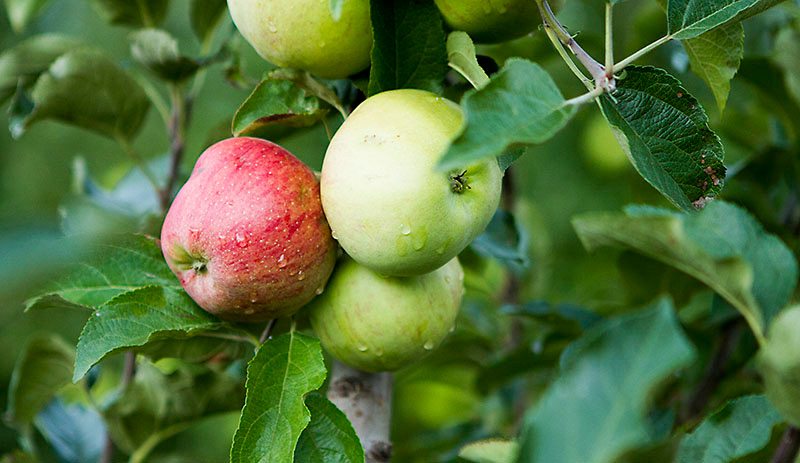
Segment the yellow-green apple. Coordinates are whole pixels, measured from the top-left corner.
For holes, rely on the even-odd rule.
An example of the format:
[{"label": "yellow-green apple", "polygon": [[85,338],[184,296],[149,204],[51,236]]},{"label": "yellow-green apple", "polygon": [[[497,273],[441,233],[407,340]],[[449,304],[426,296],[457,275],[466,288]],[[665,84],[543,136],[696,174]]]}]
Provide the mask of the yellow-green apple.
[{"label": "yellow-green apple", "polygon": [[189,179],[179,192],[168,212],[161,232],[161,247],[168,264],[190,296],[205,310],[227,320],[254,322],[290,315],[321,292],[335,264],[336,248],[320,204],[318,183],[314,174],[307,166],[282,147],[262,139],[241,137],[224,140],[208,148],[199,158]]},{"label": "yellow-green apple", "polygon": [[328,0],[227,0],[230,14],[239,31],[262,57],[275,65],[306,70],[323,78],[344,78],[365,68],[369,65],[372,36],[369,9],[369,0],[342,0],[340,13],[335,18]]},{"label": "yellow-green apple", "polygon": [[419,359],[437,347],[454,327],[463,293],[463,272],[456,258],[434,272],[414,277],[384,277],[348,258],[344,258],[337,267],[323,294],[308,305],[312,328],[327,351],[342,362],[364,371],[394,371]]},{"label": "yellow-green apple", "polygon": [[534,1],[526,0],[434,0],[446,22],[452,29],[467,32],[475,42],[484,43],[497,43],[521,37],[529,33],[539,25],[539,14]]},{"label": "yellow-green apple", "polygon": [[461,130],[463,115],[458,105],[427,91],[404,89],[379,93],[359,105],[334,136],[327,150],[321,173],[321,194],[323,207],[336,239],[354,260],[382,274],[396,276],[420,275],[434,270],[451,260],[485,229],[498,205],[503,174],[494,158],[447,171],[437,170],[438,162],[453,139]]}]

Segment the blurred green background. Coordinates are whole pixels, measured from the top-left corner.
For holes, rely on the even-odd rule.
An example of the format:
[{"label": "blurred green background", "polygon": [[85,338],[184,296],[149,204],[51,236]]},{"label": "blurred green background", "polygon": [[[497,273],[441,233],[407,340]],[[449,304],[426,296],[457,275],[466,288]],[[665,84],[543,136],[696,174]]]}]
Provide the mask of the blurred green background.
[{"label": "blurred green background", "polygon": [[[59,234],[64,218],[77,221],[79,230],[130,229],[130,222],[115,223],[114,215],[79,208],[81,193],[75,189],[76,160],[84,160],[87,173],[102,188],[112,190],[134,167],[114,141],[84,130],[48,121],[36,124],[18,140],[13,140],[8,130],[0,129],[0,390],[0,409],[6,409],[7,390],[13,365],[26,340],[35,332],[52,331],[74,344],[84,320],[83,313],[23,313],[23,301],[78,255],[49,239]],[[522,299],[574,304],[600,312],[611,312],[638,302],[618,266],[618,252],[585,253],[569,223],[572,216],[584,211],[617,210],[630,202],[667,206],[666,202],[633,171],[593,104],[585,106],[563,132],[544,145],[530,149],[512,169],[518,197],[514,212],[529,233],[531,268],[522,279]],[[727,154],[726,164],[733,168],[723,197],[746,202],[767,227],[779,222],[780,207],[786,194],[782,186],[794,172],[780,167],[794,164],[796,142],[780,111],[768,106],[774,97],[750,85],[746,76],[734,80],[727,110],[721,117],[707,87],[689,71],[685,51],[675,42],[658,49],[643,61],[669,69],[704,104],[714,129],[722,136]],[[508,433],[509,411],[501,390],[490,395],[476,386],[476,370],[469,360],[451,361],[462,337],[457,332],[446,349],[398,376],[394,430],[398,461],[433,461],[432,455],[446,454],[456,448],[448,443],[480,416],[485,434],[494,422]],[[108,25],[87,0],[54,0],[22,34],[13,33],[5,15],[0,15],[0,50],[5,50],[35,34],[59,31],[105,49],[124,67],[148,78],[129,56],[129,28]],[[219,64],[211,67],[194,107],[183,171],[186,176],[204,147],[226,136],[233,113],[249,92],[227,84]],[[618,56],[626,56],[663,35],[665,28],[664,14],[655,2],[623,2],[618,9],[618,27],[615,38]],[[164,445],[164,450],[180,448],[185,461],[224,462],[237,417],[229,415],[202,423]],[[545,66],[568,98],[581,94],[583,88],[566,68],[539,30],[532,36],[502,45],[480,47],[478,51],[499,63],[511,56],[525,56]],[[476,267],[464,310],[465,326],[476,328],[485,317],[489,327],[505,323],[496,312],[504,279],[491,264]],[[774,33],[796,21],[797,3],[792,2],[747,22],[747,59],[754,63],[772,57]],[[592,55],[602,55],[602,1],[570,0],[562,8],[559,16]],[[326,132],[320,125],[278,137],[276,141],[318,170],[327,144]],[[189,27],[189,0],[174,0],[164,27],[178,39],[183,52],[197,56],[200,46]],[[163,156],[169,145],[160,116],[151,108],[146,124],[134,144],[149,160]],[[256,79],[270,67],[240,40],[244,69]],[[0,455],[15,446],[15,432],[0,424]],[[767,187],[755,187],[749,179],[773,175],[776,179]],[[226,17],[216,42],[234,29]],[[765,152],[775,156],[766,171],[762,170]],[[483,331],[504,337],[509,330],[496,328]],[[202,441],[202,446],[194,456],[185,453]],[[0,127],[9,125],[4,107]],[[135,204],[138,189],[126,197]],[[743,120],[751,133],[740,133]],[[332,116],[332,127],[341,121]]]}]

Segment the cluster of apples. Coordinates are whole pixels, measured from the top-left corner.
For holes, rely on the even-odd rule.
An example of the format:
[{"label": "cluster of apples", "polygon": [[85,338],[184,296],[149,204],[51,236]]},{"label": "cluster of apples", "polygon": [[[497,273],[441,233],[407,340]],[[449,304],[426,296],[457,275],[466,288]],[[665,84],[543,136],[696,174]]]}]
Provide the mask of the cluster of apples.
[{"label": "cluster of apples", "polygon": [[[242,137],[220,141],[201,154],[191,175],[174,200],[162,227],[161,246],[168,264],[197,305],[225,320],[255,322],[291,315],[306,306],[313,329],[328,352],[345,363],[365,371],[395,371],[435,349],[453,329],[463,293],[463,272],[456,256],[483,231],[498,206],[503,174],[495,159],[441,172],[436,164],[462,127],[463,116],[459,105],[426,91],[405,89],[379,93],[360,104],[335,134],[326,152],[320,179],[302,162],[280,146],[262,139]],[[328,0],[228,0],[229,9],[237,27],[262,56],[276,64],[304,69],[324,77],[342,77],[369,65],[370,34],[368,0],[342,1],[339,19],[332,16]],[[469,8],[450,0],[436,0],[449,23],[464,19],[458,14],[472,8],[485,15],[479,1]],[[337,262],[339,245],[344,252]]]}]

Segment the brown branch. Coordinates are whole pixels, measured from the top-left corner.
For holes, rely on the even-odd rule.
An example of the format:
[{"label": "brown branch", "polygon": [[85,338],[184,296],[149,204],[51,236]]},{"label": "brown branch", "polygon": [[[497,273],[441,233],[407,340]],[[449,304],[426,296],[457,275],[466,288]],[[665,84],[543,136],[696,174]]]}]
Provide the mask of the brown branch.
[{"label": "brown branch", "polygon": [[172,109],[169,122],[167,128],[170,140],[170,167],[165,185],[160,192],[160,199],[162,211],[166,211],[169,207],[172,198],[172,194],[178,179],[185,149],[185,130],[191,115],[193,104],[193,99],[184,97],[180,88],[176,87],[172,89]]},{"label": "brown branch", "polygon": [[367,463],[387,463],[391,460],[392,448],[390,437],[390,431],[392,384],[392,375],[388,373],[368,373],[356,370],[337,361],[332,365],[331,379],[327,394],[329,400],[345,413],[352,424],[364,448]]},{"label": "brown branch", "polygon": [[792,463],[796,460],[800,446],[800,430],[794,426],[790,426],[784,433],[778,446],[771,460],[771,463]]}]

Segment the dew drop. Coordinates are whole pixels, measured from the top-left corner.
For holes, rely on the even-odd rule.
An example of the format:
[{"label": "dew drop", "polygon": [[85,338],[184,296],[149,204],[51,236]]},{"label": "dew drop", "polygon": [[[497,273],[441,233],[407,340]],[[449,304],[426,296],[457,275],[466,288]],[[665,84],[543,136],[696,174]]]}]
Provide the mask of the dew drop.
[{"label": "dew drop", "polygon": [[361,352],[366,352],[368,349],[366,345],[361,344],[361,345],[358,346],[358,350]]},{"label": "dew drop", "polygon": [[403,235],[407,236],[411,234],[411,229],[408,225],[404,224],[400,224],[400,230]]},{"label": "dew drop", "polygon": [[281,268],[285,268],[287,264],[285,256],[285,254],[281,254],[278,260],[278,267]]},{"label": "dew drop", "polygon": [[434,341],[432,340],[427,340],[423,346],[424,349],[429,351],[433,349],[435,345]]},{"label": "dew drop", "polygon": [[336,240],[338,240],[338,236],[336,232],[332,230],[331,233],[332,238]]},{"label": "dew drop", "polygon": [[383,351],[382,349],[378,348],[375,352],[376,356],[382,356],[384,352]]},{"label": "dew drop", "polygon": [[324,291],[324,287],[322,285],[315,290],[315,294],[317,295],[321,295]]},{"label": "dew drop", "polygon": [[244,235],[240,233],[236,233],[235,238],[236,241],[238,246],[243,248],[247,246]]},{"label": "dew drop", "polygon": [[304,271],[300,270],[297,275],[298,280],[301,281],[305,279],[306,277],[303,273],[303,272]]},{"label": "dew drop", "polygon": [[95,312],[95,315],[96,317],[100,317],[101,315],[101,313],[99,312]]},{"label": "dew drop", "polygon": [[442,246],[438,248],[434,251],[438,254],[441,255],[444,253],[444,246]]},{"label": "dew drop", "polygon": [[277,28],[274,23],[270,22],[268,24],[268,30],[273,33],[276,33],[278,29]]}]

